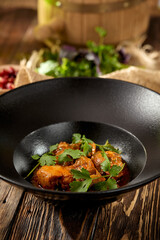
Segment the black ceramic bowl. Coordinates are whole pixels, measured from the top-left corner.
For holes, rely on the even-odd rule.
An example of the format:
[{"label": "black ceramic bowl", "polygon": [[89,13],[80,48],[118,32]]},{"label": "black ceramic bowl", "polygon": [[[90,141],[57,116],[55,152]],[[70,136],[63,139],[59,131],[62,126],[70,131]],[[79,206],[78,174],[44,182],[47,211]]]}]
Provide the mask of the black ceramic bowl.
[{"label": "black ceramic bowl", "polygon": [[[127,192],[142,186],[160,177],[160,95],[146,88],[134,84],[112,79],[88,78],[61,78],[39,82],[18,88],[0,96],[0,177],[10,183],[24,188],[28,191],[34,193],[38,196],[55,201],[100,201],[105,200],[110,201]],[[125,186],[115,190],[100,192],[76,193],[45,190],[34,187],[27,181],[22,178],[32,166],[32,161],[29,154],[36,153],[45,152],[49,146],[61,140],[70,141],[72,133],[77,131],[83,134],[97,142],[102,143],[107,139],[122,150],[122,156],[128,163],[131,173],[132,179],[130,183]]]}]

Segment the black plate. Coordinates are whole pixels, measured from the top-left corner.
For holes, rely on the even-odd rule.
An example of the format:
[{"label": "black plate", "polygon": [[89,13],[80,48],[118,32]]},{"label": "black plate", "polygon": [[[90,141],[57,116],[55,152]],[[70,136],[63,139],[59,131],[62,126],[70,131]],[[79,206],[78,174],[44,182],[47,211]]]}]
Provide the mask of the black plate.
[{"label": "black plate", "polygon": [[[11,183],[24,188],[31,192],[35,193],[39,196],[57,201],[68,200],[83,200],[94,201],[106,199],[114,199],[122,194],[142,186],[160,177],[160,95],[146,88],[133,84],[117,80],[110,79],[90,78],[65,78],[60,79],[54,79],[36,83],[15,89],[10,92],[0,96],[0,177],[5,180]],[[55,192],[39,189],[34,187],[22,177],[23,171],[18,169],[23,169],[28,170],[28,167],[24,168],[24,161],[18,165],[15,160],[16,171],[14,166],[13,159],[14,150],[21,140],[30,133],[37,129],[57,123],[66,122],[78,122],[95,122],[107,124],[113,129],[124,129],[131,133],[139,139],[145,147],[147,154],[147,161],[144,168],[138,174],[129,184],[119,189],[102,192],[77,193]],[[98,139],[106,138],[101,131],[103,137]],[[90,133],[89,137],[93,135]]]}]

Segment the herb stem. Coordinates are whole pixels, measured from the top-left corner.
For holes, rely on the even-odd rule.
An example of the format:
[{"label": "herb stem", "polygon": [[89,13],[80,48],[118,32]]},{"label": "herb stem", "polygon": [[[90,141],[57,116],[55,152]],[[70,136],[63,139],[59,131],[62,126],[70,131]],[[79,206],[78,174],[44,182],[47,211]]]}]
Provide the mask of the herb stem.
[{"label": "herb stem", "polygon": [[34,171],[40,164],[39,162],[28,174],[25,178],[24,176],[24,179],[27,179]]}]

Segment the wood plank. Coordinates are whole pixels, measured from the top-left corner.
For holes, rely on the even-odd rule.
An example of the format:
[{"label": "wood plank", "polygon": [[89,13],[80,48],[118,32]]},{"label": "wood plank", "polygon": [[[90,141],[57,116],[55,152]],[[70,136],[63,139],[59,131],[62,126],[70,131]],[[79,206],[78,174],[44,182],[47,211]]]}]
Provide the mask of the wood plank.
[{"label": "wood plank", "polygon": [[12,225],[12,222],[16,213],[18,207],[20,203],[21,199],[23,195],[23,190],[12,186],[9,184],[1,180],[0,181],[0,238],[1,240],[6,239]]},{"label": "wood plank", "polygon": [[122,200],[118,202],[118,201],[100,208],[99,215],[97,223],[95,230],[94,239],[98,239],[99,234],[101,236],[101,240],[133,240],[137,239],[142,240],[156,240],[160,239],[160,190],[159,183],[160,185],[160,180],[156,180],[156,181],[149,184],[144,187],[130,193],[125,196]]},{"label": "wood plank", "polygon": [[86,240],[93,239],[110,240],[130,240],[138,239],[149,240],[147,239],[155,240],[160,239],[160,190],[159,188],[160,180],[157,180],[149,184],[144,187],[130,193],[128,193],[120,200],[100,207],[96,206],[85,207],[80,205],[74,206],[55,206],[37,198],[31,194],[25,194],[20,210],[15,220],[9,240],[20,239],[33,239],[37,240],[42,239],[56,240],[63,239],[69,240],[73,239]]},{"label": "wood plank", "polygon": [[78,204],[78,206],[55,206],[35,197],[34,195],[30,194],[25,194],[19,213],[16,218],[10,236],[9,240],[21,239],[25,239],[29,240],[32,239],[37,240],[39,239],[44,240],[48,239],[57,240],[64,239],[68,240],[73,239],[90,239],[90,235],[92,234],[92,231],[97,214],[98,207],[93,207],[89,209],[86,207],[81,209]]},{"label": "wood plank", "polygon": [[[36,24],[36,19],[37,17],[36,12],[37,11],[24,9],[23,11],[22,11],[18,9],[14,11],[11,11],[1,16],[0,22],[0,26],[3,27],[3,31],[1,31],[0,36],[0,64],[2,64],[19,63],[20,59],[21,59],[23,54],[27,52],[31,54],[31,50],[33,50],[37,45],[37,49],[39,45],[33,44],[24,36],[35,26],[32,24]],[[32,35],[32,33],[29,34]]]},{"label": "wood plank", "polygon": [[37,5],[37,0],[14,0],[15,1],[11,0],[3,0],[5,1],[1,1],[0,6],[0,8],[8,8],[6,9],[11,8],[27,8],[36,9]]}]

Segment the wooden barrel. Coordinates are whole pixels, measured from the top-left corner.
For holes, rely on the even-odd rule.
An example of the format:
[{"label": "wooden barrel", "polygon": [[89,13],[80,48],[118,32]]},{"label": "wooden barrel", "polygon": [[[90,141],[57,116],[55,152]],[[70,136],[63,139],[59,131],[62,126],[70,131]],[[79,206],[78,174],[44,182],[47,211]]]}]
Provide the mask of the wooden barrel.
[{"label": "wooden barrel", "polygon": [[103,27],[107,32],[107,36],[104,43],[109,43],[116,44],[124,40],[134,39],[138,37],[142,34],[146,32],[150,16],[149,11],[148,0],[58,0],[60,1],[52,0],[38,0],[38,21],[39,25],[36,31],[36,36],[41,40],[48,38],[54,38],[52,39],[60,38],[63,42],[76,45],[85,45],[88,40],[93,40],[98,42],[98,36],[95,30],[96,26]]},{"label": "wooden barrel", "polygon": [[160,13],[160,0],[148,0],[149,2],[150,9],[151,11],[151,15],[154,16],[158,15],[159,17]]}]

